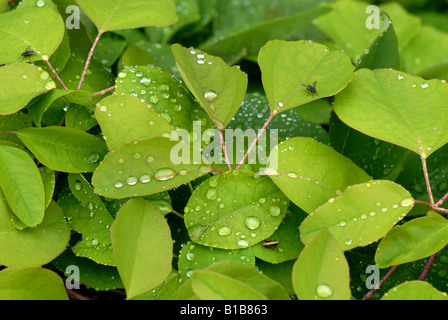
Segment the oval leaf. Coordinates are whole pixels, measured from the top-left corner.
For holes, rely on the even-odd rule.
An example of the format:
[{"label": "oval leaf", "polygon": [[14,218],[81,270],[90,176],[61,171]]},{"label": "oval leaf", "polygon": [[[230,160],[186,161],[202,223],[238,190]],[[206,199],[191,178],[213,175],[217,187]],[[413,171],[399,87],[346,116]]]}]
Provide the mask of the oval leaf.
[{"label": "oval leaf", "polygon": [[15,215],[27,226],[33,227],[41,223],[43,219],[46,206],[45,199],[45,193],[41,175],[34,162],[26,152],[14,147],[4,146],[0,146],[0,185],[8,203]]},{"label": "oval leaf", "polygon": [[374,180],[368,182],[348,187],[343,194],[335,198],[332,198],[326,203],[311,213],[302,223],[300,229],[302,237],[301,238],[304,243],[308,243],[322,228],[327,227],[344,251],[360,246],[365,246],[377,240],[382,237],[399,221],[411,210],[414,204],[414,200],[406,189],[393,182],[385,180]]},{"label": "oval leaf", "polygon": [[170,274],[172,268],[171,265],[173,245],[170,229],[163,215],[157,207],[148,201],[138,198],[130,200],[121,207],[111,228],[112,243],[117,267],[121,278],[125,287],[128,299],[150,290],[161,284],[166,277]]},{"label": "oval leaf", "polygon": [[195,242],[203,245],[227,249],[239,249],[251,246],[272,235],[278,227],[286,213],[289,202],[279,189],[268,178],[241,171],[232,171],[224,174],[211,177],[202,183],[194,192],[185,208],[185,222],[191,239]]},{"label": "oval leaf", "polygon": [[176,60],[176,64],[186,84],[194,96],[207,112],[209,116],[219,129],[225,128],[235,115],[243,100],[247,87],[248,80],[247,75],[235,66],[229,67],[221,58],[212,56],[198,50],[185,48],[178,44],[174,44],[170,47]]},{"label": "oval leaf", "polygon": [[395,265],[401,264],[425,258],[441,250],[448,242],[448,221],[437,213],[430,213],[427,216],[414,219],[402,225],[394,227],[381,241],[377,249],[375,256],[375,260],[379,268],[384,268]]},{"label": "oval leaf", "polygon": [[66,289],[62,280],[57,274],[50,270],[41,268],[17,267],[5,268],[0,273],[0,300],[68,300]]},{"label": "oval leaf", "polygon": [[448,99],[448,85],[445,81],[437,80],[425,80],[421,78],[394,70],[386,69],[371,70],[367,69],[356,70],[354,79],[346,89],[335,98],[334,110],[340,119],[349,126],[361,132],[371,136],[406,148],[419,154],[422,158],[426,158],[448,142],[448,125],[445,120],[448,116],[448,109],[445,104]]},{"label": "oval leaf", "polygon": [[21,109],[35,97],[50,90],[55,89],[56,85],[47,72],[35,66],[25,63],[13,63],[0,68],[0,86],[2,89],[0,92],[0,115],[6,115],[14,113]]},{"label": "oval leaf", "polygon": [[102,130],[103,135],[107,137],[106,142],[110,150],[114,150],[131,141],[143,140],[158,136],[171,133],[172,129],[169,123],[155,111],[136,97],[124,94],[112,95],[100,101],[95,111],[95,116]]},{"label": "oval leaf", "polygon": [[[96,193],[103,196],[117,199],[157,193],[169,188],[173,188],[188,182],[205,174],[210,171],[209,167],[201,165],[201,153],[191,148],[191,146],[183,142],[171,141],[168,138],[156,137],[148,140],[128,143],[121,148],[109,153],[95,171],[92,179],[92,183],[95,188]],[[182,149],[182,157],[178,157],[177,151]]]},{"label": "oval leaf", "polygon": [[279,40],[274,40],[269,42],[260,50],[258,61],[262,74],[263,84],[272,112],[281,112],[317,99],[334,95],[343,89],[353,77],[354,67],[346,54],[339,51],[331,51],[324,45],[302,41],[290,42]]},{"label": "oval leaf", "polygon": [[341,193],[347,186],[367,181],[371,179],[367,174],[350,160],[337,152],[327,145],[320,143],[310,138],[300,137],[295,137],[282,142],[271,151],[268,166],[265,172],[270,177],[289,199],[306,212],[310,213],[329,199]]},{"label": "oval leaf", "polygon": [[164,27],[176,23],[178,20],[173,0],[135,0],[131,1],[115,0],[98,0],[93,2],[88,0],[77,0],[77,3],[95,24],[100,32],[115,30],[131,29],[149,26]]},{"label": "oval leaf", "polygon": [[294,290],[300,300],[348,300],[351,298],[349,269],[347,261],[338,243],[327,228],[323,228],[305,247],[294,265],[292,274]]},{"label": "oval leaf", "polygon": [[27,128],[17,132],[18,136],[26,146],[36,157],[41,163],[52,170],[72,173],[93,172],[101,160],[108,151],[104,141],[90,134],[76,129],[65,127],[47,127],[45,128]]},{"label": "oval leaf", "polygon": [[50,262],[65,250],[70,238],[70,228],[63,218],[63,213],[59,206],[54,202],[51,203],[46,211],[45,217],[41,224],[34,228],[27,228],[23,230],[16,229],[11,222],[12,214],[8,209],[2,196],[0,193],[0,241],[2,245],[0,248],[0,264],[8,266],[41,266]]},{"label": "oval leaf", "polygon": [[[0,47],[0,64],[23,60],[37,60],[45,58],[46,61],[54,52],[57,49],[63,38],[65,30],[65,26],[63,20],[56,10],[49,8],[24,8],[20,10],[15,10],[2,14],[0,21],[0,37],[4,43],[9,44]],[[27,57],[21,56],[26,50],[34,52],[31,56]]]},{"label": "oval leaf", "polygon": [[443,300],[448,300],[447,292],[443,292],[436,289],[430,284],[428,282],[415,280],[416,281],[407,281],[393,288],[386,293],[380,300]]}]

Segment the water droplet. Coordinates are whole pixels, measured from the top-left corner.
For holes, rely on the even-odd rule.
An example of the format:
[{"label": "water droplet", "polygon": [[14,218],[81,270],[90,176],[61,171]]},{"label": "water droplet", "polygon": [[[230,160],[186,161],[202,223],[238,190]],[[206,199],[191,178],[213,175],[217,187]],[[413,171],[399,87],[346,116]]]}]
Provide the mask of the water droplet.
[{"label": "water droplet", "polygon": [[276,216],[280,215],[281,211],[281,209],[277,206],[273,205],[269,207],[269,212],[271,216]]},{"label": "water droplet", "polygon": [[254,230],[258,228],[260,224],[260,222],[258,218],[256,217],[251,216],[251,217],[246,218],[245,223],[248,228],[252,230]]},{"label": "water droplet", "polygon": [[136,184],[138,180],[136,177],[132,176],[131,176],[129,177],[128,177],[126,181],[128,185],[132,186]]},{"label": "water droplet", "polygon": [[291,172],[287,174],[288,177],[293,178],[297,178],[298,176],[296,173],[292,172]]},{"label": "water droplet", "polygon": [[22,76],[25,80],[28,76],[27,74],[23,74]]},{"label": "water droplet", "polygon": [[75,182],[74,186],[75,190],[80,191],[82,188],[82,183],[78,181],[76,182]]},{"label": "water droplet", "polygon": [[105,112],[107,112],[108,108],[107,110],[107,106],[103,105],[102,105],[99,107],[100,111]]},{"label": "water droplet", "polygon": [[155,178],[159,181],[165,181],[173,178],[176,176],[176,172],[173,169],[167,168],[163,169],[161,169],[156,172],[155,174]]},{"label": "water droplet", "polygon": [[337,224],[342,227],[346,225],[346,222],[342,220]]},{"label": "water droplet", "polygon": [[207,199],[212,200],[216,200],[217,196],[217,193],[216,189],[212,188],[211,188],[207,191],[206,195]]},{"label": "water droplet", "polygon": [[37,0],[36,2],[36,6],[39,7],[43,7],[45,4],[44,0]]},{"label": "water droplet", "polygon": [[119,188],[123,187],[123,183],[121,181],[117,181],[115,184],[116,189],[117,188]]},{"label": "water droplet", "polygon": [[225,227],[221,227],[218,231],[218,234],[222,236],[226,236],[230,234],[231,233],[231,229],[229,227],[223,226]]},{"label": "water droplet", "polygon": [[242,248],[247,248],[249,245],[248,241],[245,239],[242,239],[238,240],[237,244]]},{"label": "water droplet", "polygon": [[262,197],[258,199],[258,201],[261,205],[262,204],[266,202],[266,198],[264,197]]},{"label": "water droplet", "polygon": [[55,89],[56,87],[56,85],[54,81],[52,80],[51,80],[47,82],[45,86],[45,89],[50,90]]},{"label": "water droplet", "polygon": [[400,203],[400,204],[402,207],[406,207],[414,204],[414,199],[412,198],[407,198],[403,199]]},{"label": "water droplet", "polygon": [[423,88],[427,88],[428,87],[428,83],[424,82],[421,84],[422,89]]},{"label": "water droplet", "polygon": [[398,80],[400,80],[404,79],[404,76],[399,74],[398,76]]},{"label": "water droplet", "polygon": [[28,24],[30,21],[29,19],[24,19],[24,23]]},{"label": "water droplet", "polygon": [[93,239],[91,242],[91,244],[95,246],[99,244],[99,243],[98,239]]},{"label": "water droplet", "polygon": [[[145,86],[149,86],[151,82],[151,79],[148,77],[144,77],[140,79],[140,83]],[[126,74],[125,75],[126,77]]]},{"label": "water droplet", "polygon": [[316,291],[317,296],[321,297],[322,298],[329,298],[332,294],[332,290],[330,286],[326,284],[321,284],[317,286]]},{"label": "water droplet", "polygon": [[155,95],[151,95],[149,99],[149,101],[153,104],[157,104],[158,102],[158,97]]},{"label": "water droplet", "polygon": [[345,241],[345,243],[348,247],[352,242],[352,241],[353,240],[349,239]]},{"label": "water droplet", "polygon": [[199,59],[198,58],[197,62],[199,65],[203,65],[205,62],[205,60]]},{"label": "water droplet", "polygon": [[215,187],[219,184],[218,183],[219,176],[214,176],[210,178],[209,178],[208,182],[210,187]]},{"label": "water droplet", "polygon": [[217,99],[218,94],[217,96],[216,92],[209,90],[204,93],[204,97],[206,101],[210,103],[211,102],[212,102]]},{"label": "water droplet", "polygon": [[146,175],[143,175],[139,178],[140,182],[145,183],[147,183],[151,181],[151,177],[149,175],[145,174]]},{"label": "water droplet", "polygon": [[187,260],[192,261],[195,259],[195,254],[191,252],[188,252],[186,255]]},{"label": "water droplet", "polygon": [[140,159],[141,158],[141,154],[137,152],[137,153],[134,154],[134,158],[136,159]]},{"label": "water droplet", "polygon": [[49,74],[45,71],[42,71],[40,74],[40,78],[43,80],[45,80],[49,78]]}]

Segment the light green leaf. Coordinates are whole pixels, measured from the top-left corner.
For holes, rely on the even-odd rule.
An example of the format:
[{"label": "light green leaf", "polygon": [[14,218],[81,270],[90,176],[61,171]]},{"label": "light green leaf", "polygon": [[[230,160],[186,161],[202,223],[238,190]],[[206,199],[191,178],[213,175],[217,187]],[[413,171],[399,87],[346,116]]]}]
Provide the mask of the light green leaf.
[{"label": "light green leaf", "polygon": [[346,158],[327,145],[318,142],[310,138],[298,137],[294,137],[282,142],[271,151],[268,166],[265,172],[292,202],[308,213],[311,212],[324,203],[330,198],[339,194],[348,186],[358,183],[367,181],[371,179],[363,170],[358,167],[350,160]]},{"label": "light green leaf", "polygon": [[52,170],[48,168],[42,166],[38,168],[42,179],[43,187],[44,185],[45,197],[45,207],[46,209],[49,205],[51,201],[53,196],[56,183],[55,176],[55,172]]},{"label": "light green leaf", "polygon": [[[324,45],[303,40],[291,42],[279,40],[274,40],[269,42],[260,50],[258,61],[262,74],[263,84],[272,112],[281,112],[317,99],[334,95],[342,90],[352,78],[354,67],[351,63],[350,59],[345,53],[338,51],[331,51]],[[309,92],[309,85],[315,88],[315,93]]]},{"label": "light green leaf", "polygon": [[355,77],[348,87],[335,98],[334,110],[340,119],[349,126],[365,134],[406,148],[419,154],[422,158],[426,158],[448,142],[448,124],[444,120],[448,115],[448,109],[445,104],[448,99],[448,86],[445,81],[437,80],[427,80],[408,74],[393,70],[385,69],[372,70],[362,69],[355,72]]},{"label": "light green leaf", "polygon": [[326,227],[324,228],[307,244],[294,265],[292,274],[294,290],[300,300],[348,300],[351,298],[349,266],[341,249],[338,243]]},{"label": "light green leaf", "polygon": [[138,198],[130,200],[121,207],[111,228],[112,243],[117,267],[127,293],[127,298],[131,298],[156,287],[170,274],[172,268],[171,265],[173,244],[170,229],[163,215],[157,207],[148,201]]},{"label": "light green leaf", "polygon": [[192,288],[198,297],[204,300],[267,300],[267,298],[261,293],[252,288],[243,282],[217,272],[208,270],[198,270],[191,276]]},{"label": "light green leaf", "polygon": [[6,146],[0,146],[0,186],[10,207],[16,216],[27,226],[33,227],[41,223],[44,217],[45,207],[45,195],[44,188],[41,176],[34,162],[27,153],[17,148]]},{"label": "light green leaf", "polygon": [[30,64],[22,63],[13,63],[0,68],[0,86],[2,89],[0,92],[0,114],[7,115],[14,113],[25,107],[25,105],[31,101],[31,99],[43,93],[56,88],[54,81],[50,78],[48,73],[37,67]]},{"label": "light green leaf", "polygon": [[18,136],[26,146],[36,157],[41,163],[52,170],[72,173],[89,172],[94,171],[100,161],[108,151],[104,141],[90,134],[76,129],[65,127],[47,127],[45,128],[27,128],[17,132]]},{"label": "light green leaf", "polygon": [[[201,153],[184,142],[172,141],[168,138],[156,137],[147,140],[129,143],[120,148],[109,153],[95,171],[91,181],[97,194],[107,197],[119,199],[141,195],[148,195],[160,192],[181,185],[206,174],[212,169],[207,166],[201,165],[202,157]],[[180,149],[182,152],[182,156],[177,156]]]},{"label": "light green leaf", "polygon": [[239,249],[249,247],[272,235],[280,224],[287,210],[289,202],[280,190],[267,178],[247,172],[238,170],[226,172],[222,175],[213,176],[202,183],[194,192],[185,208],[184,218],[191,240],[196,243],[208,246],[226,249]]},{"label": "light green leaf", "polygon": [[[0,64],[23,60],[48,60],[60,44],[63,38],[65,30],[65,26],[61,17],[56,10],[49,8],[23,8],[25,9],[11,11],[3,14],[0,20],[0,37],[4,43],[8,44],[0,47]],[[36,53],[28,57],[22,57],[22,53],[26,50]]]},{"label": "light green leaf", "polygon": [[0,271],[0,300],[68,300],[66,289],[62,280],[57,274],[50,270],[41,268],[17,267],[11,267]]},{"label": "light green leaf", "polygon": [[238,264],[244,265],[255,266],[255,257],[249,248],[238,250],[226,250],[198,245],[191,242],[189,242],[183,246],[179,254],[178,265],[178,270],[181,278],[185,280],[189,278],[194,270],[202,269],[215,263],[222,260],[228,260]]},{"label": "light green leaf", "polygon": [[427,216],[414,219],[402,225],[394,227],[381,241],[377,249],[375,256],[375,260],[379,268],[384,268],[395,265],[401,264],[425,258],[441,250],[448,242],[448,221],[437,213],[429,212]]},{"label": "light green leaf", "polygon": [[318,208],[309,215],[302,223],[300,229],[302,242],[307,243],[323,228],[327,227],[344,251],[360,246],[365,246],[377,240],[382,237],[413,208],[414,200],[406,189],[393,182],[385,180],[373,180],[366,183],[350,186],[346,189],[342,195],[329,199],[328,202]]},{"label": "light green leaf", "polygon": [[106,142],[110,150],[115,150],[129,142],[148,139],[157,136],[170,135],[172,131],[170,124],[153,109],[136,97],[124,94],[112,95],[100,101],[95,111],[95,116],[102,130],[103,135],[107,137]]},{"label": "light green leaf", "polygon": [[86,0],[77,0],[77,3],[95,24],[100,32],[125,29],[131,29],[149,26],[164,27],[176,23],[178,20],[176,13],[174,4],[172,0],[135,0],[131,1],[117,0],[98,0],[93,2]]},{"label": "light green leaf", "polygon": [[0,194],[0,241],[2,245],[0,248],[0,264],[7,266],[41,266],[50,262],[65,250],[70,238],[70,228],[63,218],[63,213],[59,206],[54,202],[51,203],[46,211],[44,220],[36,228],[28,228],[21,230],[16,229],[11,222],[12,217],[12,213],[8,208],[2,194]]},{"label": "light green leaf", "polygon": [[[173,128],[180,128],[192,132],[195,121],[200,121],[203,131],[213,126],[206,113],[196,102],[182,83],[167,72],[154,67],[142,66],[126,67],[119,73],[116,83],[116,93],[126,93],[139,98],[147,104],[149,108],[156,112]],[[148,123],[145,123],[142,128],[147,128]],[[163,124],[160,129],[164,129],[167,125]],[[167,130],[162,133],[168,133],[172,130]],[[129,108],[121,108],[127,111]]]},{"label": "light green leaf", "polygon": [[170,47],[176,60],[176,64],[181,74],[183,79],[193,95],[207,112],[209,116],[219,129],[225,128],[237,111],[243,100],[247,87],[248,80],[247,75],[235,66],[230,68],[221,58],[209,55],[201,51],[194,49],[187,49],[178,44],[174,44]]},{"label": "light green leaf", "polygon": [[382,300],[421,300],[448,300],[447,293],[440,291],[436,289],[430,284],[428,282],[415,280],[416,281],[407,281],[393,288],[386,293],[381,299]]}]

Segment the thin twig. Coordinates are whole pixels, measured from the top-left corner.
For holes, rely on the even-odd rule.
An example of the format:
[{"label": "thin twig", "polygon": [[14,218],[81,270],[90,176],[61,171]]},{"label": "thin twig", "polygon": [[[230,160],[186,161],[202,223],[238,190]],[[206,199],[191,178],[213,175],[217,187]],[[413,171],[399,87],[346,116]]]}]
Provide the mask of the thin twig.
[{"label": "thin twig", "polygon": [[423,281],[426,277],[430,269],[431,268],[438,253],[438,252],[429,257],[418,279]]},{"label": "thin twig", "polygon": [[228,156],[226,149],[225,142],[223,134],[223,131],[221,129],[217,131],[219,131],[222,147],[223,152],[225,159],[225,163],[227,164],[228,170],[232,170]]},{"label": "thin twig", "polygon": [[113,87],[110,87],[101,91],[94,93],[94,96],[101,95],[102,95],[110,91],[113,91],[115,88],[115,86],[111,86]]},{"label": "thin twig", "polygon": [[427,169],[426,158],[421,157],[423,170],[425,181],[429,197],[430,202],[432,207],[436,206],[435,205],[433,196],[430,183],[428,171]]},{"label": "thin twig", "polygon": [[59,76],[56,71],[53,67],[49,61],[50,60],[45,60],[45,62],[52,72],[56,78],[65,90],[69,89],[67,87]]},{"label": "thin twig", "polygon": [[183,219],[184,219],[184,216],[180,213],[176,211],[173,209],[171,212],[175,214],[177,216]]},{"label": "thin twig", "polygon": [[396,266],[391,267],[384,277],[381,279],[378,285],[374,285],[376,286],[368,292],[367,293],[362,299],[362,300],[366,300],[372,297],[373,295],[384,283],[395,271],[398,267],[398,265],[394,265]]},{"label": "thin twig", "polygon": [[98,34],[93,43],[87,58],[86,61],[85,66],[83,71],[78,85],[77,90],[80,90],[81,87],[85,77],[89,65],[95,49],[101,36],[103,33],[100,29],[98,33]]},{"label": "thin twig", "polygon": [[257,143],[261,136],[264,132],[269,124],[277,113],[276,112],[272,112],[268,118],[259,132],[256,138],[251,144],[246,152],[244,156],[240,161],[236,169],[239,169],[244,163],[250,153]]}]

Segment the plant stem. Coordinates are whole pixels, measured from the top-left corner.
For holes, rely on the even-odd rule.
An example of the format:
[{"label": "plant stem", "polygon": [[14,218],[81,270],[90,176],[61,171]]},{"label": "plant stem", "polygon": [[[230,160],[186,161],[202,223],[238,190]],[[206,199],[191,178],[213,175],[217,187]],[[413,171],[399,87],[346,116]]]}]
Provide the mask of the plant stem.
[{"label": "plant stem", "polygon": [[183,219],[184,219],[184,216],[180,213],[174,210],[170,211],[175,214],[177,216]]},{"label": "plant stem", "polygon": [[225,158],[225,162],[227,165],[229,171],[232,170],[228,156],[226,149],[225,142],[223,134],[223,129],[219,129],[218,131],[219,131],[222,147],[223,153]]},{"label": "plant stem", "polygon": [[448,200],[448,193],[446,194],[434,205],[438,206],[442,205],[445,201],[447,198]]},{"label": "plant stem", "polygon": [[251,144],[246,152],[244,156],[240,161],[236,169],[239,169],[247,158],[250,153],[255,146],[261,136],[266,129],[269,124],[277,113],[278,112],[271,112],[270,116],[268,118],[261,129],[261,131],[260,129],[256,138]]},{"label": "plant stem", "polygon": [[427,169],[426,158],[421,157],[423,170],[426,185],[430,202],[432,207],[435,207],[434,199],[433,196],[430,183],[428,171]]},{"label": "plant stem", "polygon": [[89,65],[95,49],[102,34],[103,34],[102,30],[99,30],[98,34],[93,43],[87,58],[86,61],[85,66],[83,71],[78,85],[77,90],[80,90],[81,87],[83,82]]},{"label": "plant stem", "polygon": [[47,65],[50,69],[56,78],[65,90],[67,90],[68,89],[65,84],[59,76],[56,71],[48,60],[45,60],[45,61]]},{"label": "plant stem", "polygon": [[394,265],[396,266],[391,267],[384,277],[380,280],[379,284],[369,291],[362,299],[362,300],[366,300],[372,297],[373,295],[384,283],[395,271],[398,267],[398,265]]},{"label": "plant stem", "polygon": [[110,91],[113,91],[115,88],[115,86],[111,86],[113,87],[110,87],[101,91],[94,93],[94,96],[101,95],[102,95]]},{"label": "plant stem", "polygon": [[423,281],[426,277],[430,269],[431,268],[438,253],[438,252],[429,257],[418,279]]},{"label": "plant stem", "polygon": [[16,131],[0,131],[0,134],[15,134],[18,132]]}]

